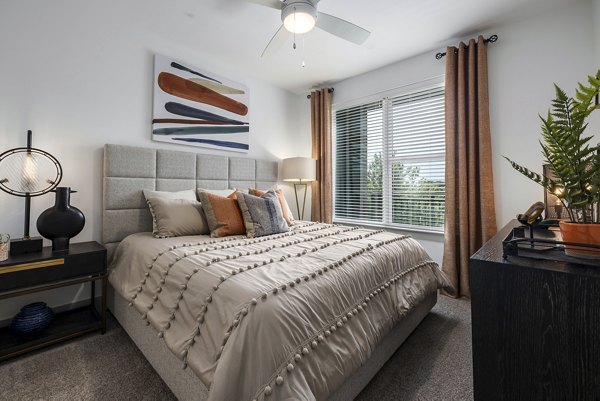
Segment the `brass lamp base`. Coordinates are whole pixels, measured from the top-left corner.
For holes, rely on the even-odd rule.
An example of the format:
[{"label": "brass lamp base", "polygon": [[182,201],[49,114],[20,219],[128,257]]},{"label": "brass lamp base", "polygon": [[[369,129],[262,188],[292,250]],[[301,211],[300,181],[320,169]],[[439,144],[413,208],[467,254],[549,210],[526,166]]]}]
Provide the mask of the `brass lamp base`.
[{"label": "brass lamp base", "polygon": [[[304,214],[306,201],[307,189],[307,183],[301,181],[298,183],[294,183],[295,196],[298,215],[299,216],[299,220],[304,220]],[[298,197],[298,187],[304,187],[304,195],[303,200],[302,211],[300,212],[299,202]]]}]

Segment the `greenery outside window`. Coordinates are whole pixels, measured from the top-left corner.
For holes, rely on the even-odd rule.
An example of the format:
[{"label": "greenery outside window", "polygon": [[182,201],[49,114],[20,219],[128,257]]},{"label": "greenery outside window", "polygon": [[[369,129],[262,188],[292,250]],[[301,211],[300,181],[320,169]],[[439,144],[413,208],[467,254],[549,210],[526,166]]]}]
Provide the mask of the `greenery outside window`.
[{"label": "greenery outside window", "polygon": [[389,97],[356,106],[343,108],[334,111],[335,151],[334,220],[340,222],[442,232],[444,221],[445,131],[444,89],[442,85],[393,97]]}]

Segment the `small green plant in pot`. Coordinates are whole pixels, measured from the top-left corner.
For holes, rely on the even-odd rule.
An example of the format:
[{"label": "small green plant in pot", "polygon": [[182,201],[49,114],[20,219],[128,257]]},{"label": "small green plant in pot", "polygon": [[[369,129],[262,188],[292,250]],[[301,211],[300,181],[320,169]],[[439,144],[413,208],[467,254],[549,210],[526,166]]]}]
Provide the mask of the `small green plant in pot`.
[{"label": "small green plant in pot", "polygon": [[[588,126],[587,119],[597,107],[597,97],[600,91],[600,69],[596,76],[589,76],[586,84],[579,83],[574,98],[570,97],[559,87],[555,84],[556,96],[546,118],[540,116],[542,122],[541,126],[543,139],[540,143],[545,164],[549,165],[555,173],[556,179],[550,179],[534,172],[505,157],[514,169],[558,196],[569,215],[571,222],[561,221],[560,225],[563,241],[589,244],[600,245],[600,145],[592,145],[593,136],[585,136],[584,133]],[[572,256],[600,258],[600,252],[594,252],[589,248],[567,247],[566,252]]]}]

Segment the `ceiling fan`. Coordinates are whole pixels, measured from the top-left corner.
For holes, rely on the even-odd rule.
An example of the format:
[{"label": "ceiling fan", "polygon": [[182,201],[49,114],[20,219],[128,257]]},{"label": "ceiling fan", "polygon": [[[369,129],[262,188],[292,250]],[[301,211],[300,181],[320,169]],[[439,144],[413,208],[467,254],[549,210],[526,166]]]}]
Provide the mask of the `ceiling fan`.
[{"label": "ceiling fan", "polygon": [[319,0],[249,0],[250,2],[280,10],[281,10],[281,19],[283,23],[273,36],[263,51],[261,57],[276,52],[285,42],[288,38],[290,34],[300,34],[308,32],[314,28],[315,26],[329,33],[356,44],[361,44],[365,42],[371,33],[363,28],[344,20],[328,14],[316,11]]}]

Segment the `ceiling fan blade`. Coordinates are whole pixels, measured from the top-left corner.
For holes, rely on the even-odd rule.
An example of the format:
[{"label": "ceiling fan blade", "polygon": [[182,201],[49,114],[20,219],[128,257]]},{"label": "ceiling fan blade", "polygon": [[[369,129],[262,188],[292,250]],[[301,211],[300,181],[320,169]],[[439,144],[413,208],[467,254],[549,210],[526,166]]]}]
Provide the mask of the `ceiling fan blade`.
[{"label": "ceiling fan blade", "polygon": [[288,31],[287,31],[282,24],[273,36],[261,54],[261,58],[273,54],[279,50],[283,46],[290,36]]},{"label": "ceiling fan blade", "polygon": [[316,26],[334,35],[359,45],[364,43],[371,33],[365,29],[358,26],[347,21],[325,13],[318,12],[318,17],[316,22]]},{"label": "ceiling fan blade", "polygon": [[247,1],[254,4],[261,5],[272,8],[276,9],[281,10],[283,6],[283,3],[279,0],[245,0]]}]

